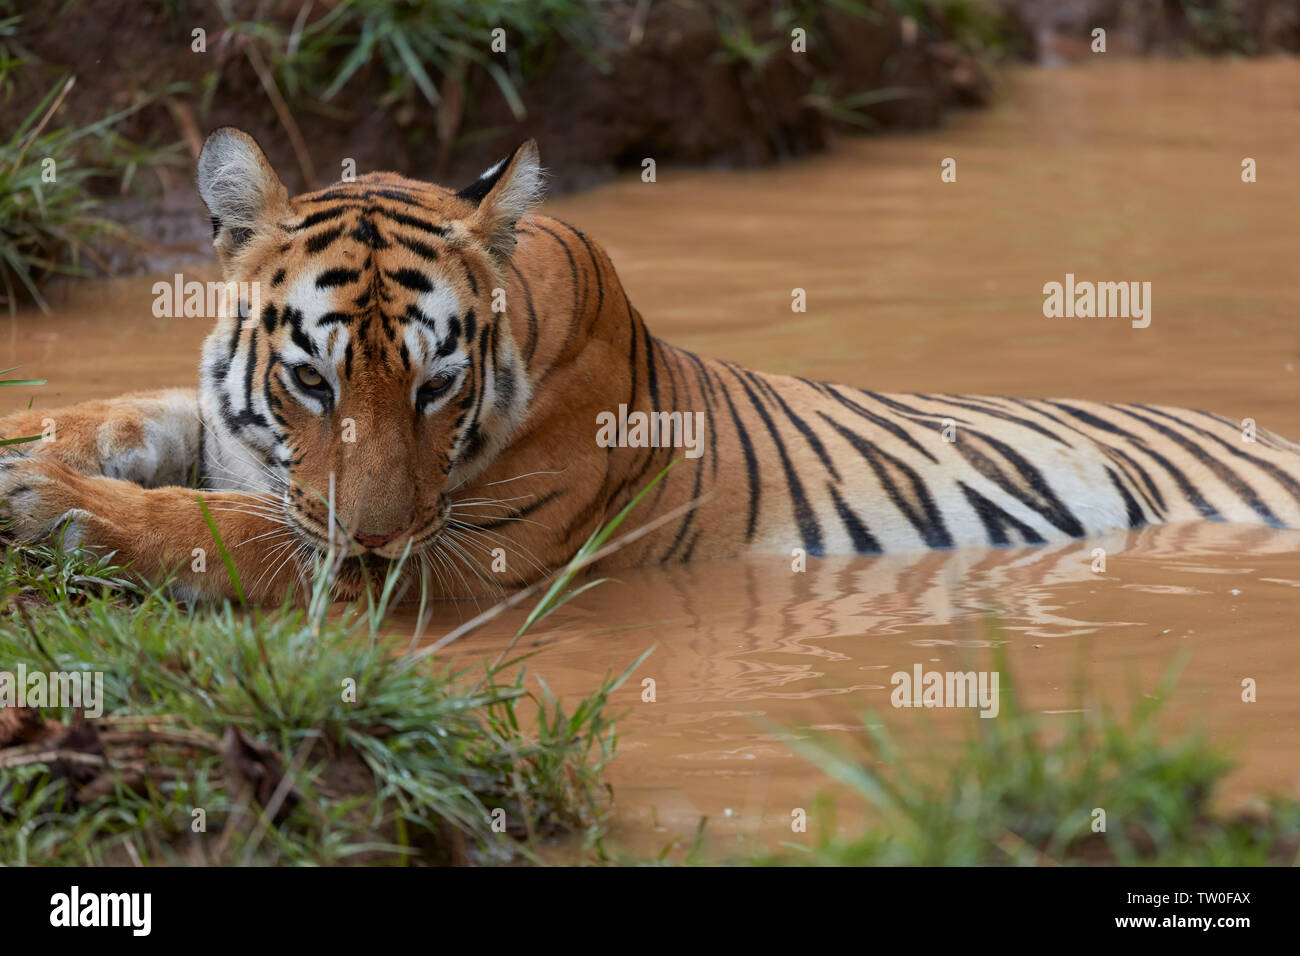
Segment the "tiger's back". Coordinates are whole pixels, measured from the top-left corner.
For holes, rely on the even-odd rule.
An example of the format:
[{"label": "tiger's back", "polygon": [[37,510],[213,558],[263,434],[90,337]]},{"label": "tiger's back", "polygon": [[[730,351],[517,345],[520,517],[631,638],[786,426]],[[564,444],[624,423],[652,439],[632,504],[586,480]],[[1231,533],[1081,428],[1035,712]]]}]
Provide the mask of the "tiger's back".
[{"label": "tiger's back", "polygon": [[630,547],[622,560],[637,563],[682,562],[744,553],[875,554],[970,546],[1035,545],[1187,520],[1242,522],[1281,528],[1300,527],[1300,446],[1214,414],[1155,406],[1009,397],[878,393],[843,385],[761,373],[685,351],[654,338],[624,293],[611,263],[597,244],[578,229],[550,217],[533,216],[521,222],[510,295],[526,299],[527,311],[511,313],[517,341],[550,345],[528,349],[536,403],[510,450],[488,473],[489,480],[509,480],[522,516],[546,525],[552,536],[523,534],[528,544],[561,559],[648,481],[684,453],[681,446],[597,448],[599,416],[703,414],[700,456],[679,462],[652,494],[649,517],[687,508],[663,529]]}]

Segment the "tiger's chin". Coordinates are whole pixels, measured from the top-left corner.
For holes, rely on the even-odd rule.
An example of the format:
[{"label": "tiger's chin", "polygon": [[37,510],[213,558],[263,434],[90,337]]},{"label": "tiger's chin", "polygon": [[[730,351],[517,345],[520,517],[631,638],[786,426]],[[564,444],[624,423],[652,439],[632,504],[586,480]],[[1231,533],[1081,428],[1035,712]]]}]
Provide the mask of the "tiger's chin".
[{"label": "tiger's chin", "polygon": [[307,563],[308,570],[302,583],[310,590],[316,575],[329,573],[334,600],[352,600],[364,597],[367,592],[377,595],[385,589],[391,576],[396,574],[395,599],[400,602],[410,587],[419,588],[421,562],[416,557],[417,552],[413,549],[404,562],[401,555],[391,558],[364,551],[340,557],[336,556],[332,567],[328,562],[328,549],[323,542],[319,548],[312,544],[314,562]]},{"label": "tiger's chin", "polygon": [[[292,521],[291,526],[310,558],[303,565],[304,569],[316,569],[315,573],[323,572],[328,566],[337,599],[349,599],[363,595],[368,588],[383,587],[391,574],[398,572],[403,580],[418,575],[422,552],[431,549],[443,530],[442,524],[406,534],[378,548],[365,547],[355,541],[343,542],[337,539],[331,544],[324,535],[298,521]],[[313,572],[308,570],[306,583],[310,584]],[[333,565],[328,564],[331,553],[335,556]]]},{"label": "tiger's chin", "polygon": [[[346,600],[354,599],[365,594],[367,590],[376,591],[381,590],[391,574],[398,570],[399,560],[380,557],[374,554],[363,553],[351,555],[340,560],[334,573],[334,588],[336,598]],[[399,571],[402,577],[410,577],[410,565],[402,565]]]}]

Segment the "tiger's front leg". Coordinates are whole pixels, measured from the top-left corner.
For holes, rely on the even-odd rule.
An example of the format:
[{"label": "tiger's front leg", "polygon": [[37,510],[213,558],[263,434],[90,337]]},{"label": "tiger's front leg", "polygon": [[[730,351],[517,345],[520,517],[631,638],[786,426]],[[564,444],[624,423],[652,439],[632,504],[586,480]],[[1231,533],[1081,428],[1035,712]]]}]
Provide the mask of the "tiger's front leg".
[{"label": "tiger's front leg", "polygon": [[186,597],[237,597],[236,592],[198,503],[201,494],[235,565],[248,600],[278,602],[297,580],[297,540],[264,497],[230,492],[202,492],[189,486],[201,453],[201,425],[196,391],[191,389],[167,389],[93,401],[54,410],[23,411],[0,418],[0,438],[41,437],[36,440],[0,447],[0,515],[8,521],[8,534],[27,544],[57,533],[65,550],[80,545],[115,554],[114,563],[127,566],[141,579],[157,582],[170,576],[176,590]]},{"label": "tiger's front leg", "polygon": [[169,389],[91,401],[59,409],[20,412],[0,418],[0,439],[18,439],[39,436],[36,440],[0,446],[0,462],[16,458],[59,463],[83,475],[112,477],[150,487],[187,484],[199,458],[201,429],[197,395],[194,389]]},{"label": "tiger's front leg", "polygon": [[173,592],[182,599],[239,597],[199,503],[201,497],[234,564],[244,597],[253,603],[278,603],[299,584],[307,570],[298,537],[262,498],[238,492],[208,492],[182,487],[145,488],[128,480],[80,473],[60,461],[11,457],[0,461],[0,513],[17,523],[21,539],[34,540],[53,530],[65,549],[83,545],[102,553],[114,553],[114,564],[129,566],[129,571],[146,582],[171,581]]}]

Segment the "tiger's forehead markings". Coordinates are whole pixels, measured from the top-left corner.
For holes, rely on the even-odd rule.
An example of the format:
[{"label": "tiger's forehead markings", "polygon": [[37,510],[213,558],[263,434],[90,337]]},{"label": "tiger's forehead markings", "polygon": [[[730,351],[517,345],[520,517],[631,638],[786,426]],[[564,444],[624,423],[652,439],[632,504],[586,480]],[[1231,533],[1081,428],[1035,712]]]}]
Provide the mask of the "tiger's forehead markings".
[{"label": "tiger's forehead markings", "polygon": [[[281,223],[281,228],[291,235],[305,235],[303,247],[308,255],[322,254],[341,240],[351,240],[374,252],[391,248],[394,240],[428,259],[436,259],[436,253],[428,244],[400,233],[400,228],[413,229],[445,241],[455,241],[456,231],[420,215],[434,212],[420,200],[425,194],[398,186],[361,189],[351,186],[339,186],[320,195],[299,200],[304,206],[327,201],[335,203],[326,208],[303,213],[297,221]],[[396,208],[380,200],[401,203]],[[444,201],[443,197],[434,195],[438,202]]]},{"label": "tiger's forehead markings", "polygon": [[292,232],[300,232],[323,222],[331,221],[342,217],[350,213],[352,207],[344,206],[335,207],[316,211],[304,217],[301,221],[291,224],[283,224],[286,230]]},{"label": "tiger's forehead markings", "polygon": [[[458,223],[439,224],[436,209],[447,197],[378,182],[334,187],[319,195],[301,198],[297,220],[281,224],[313,255],[330,253],[330,261],[307,276],[290,280],[281,321],[292,328],[291,341],[312,358],[341,357],[349,376],[355,345],[374,361],[388,341],[399,346],[402,365],[432,368],[459,351],[467,358],[463,338],[472,340],[476,324],[472,310],[464,316],[458,290],[463,282],[476,295],[478,283],[469,262],[459,261],[455,281],[437,275],[441,246],[463,246]],[[397,246],[414,253],[428,264],[423,268],[404,257],[386,264],[384,251]],[[352,241],[366,248],[365,262],[347,261],[352,251],[344,248],[342,261],[332,254]]]},{"label": "tiger's forehead markings", "polygon": [[454,289],[447,283],[435,280],[427,280],[427,290],[419,293],[405,311],[405,328],[403,334],[403,342],[414,361],[419,365],[427,367],[433,362],[452,354],[459,347],[463,326],[460,318],[461,302]]},{"label": "tiger's forehead markings", "polygon": [[445,201],[445,197],[432,190],[414,188],[409,186],[393,183],[383,183],[363,186],[339,184],[320,193],[299,198],[298,202],[304,204],[314,204],[326,202],[336,202],[362,204],[380,198],[420,206],[424,201],[431,200],[441,203]]},{"label": "tiger's forehead markings", "polygon": [[350,339],[349,314],[335,308],[336,299],[341,298],[341,288],[349,279],[341,273],[355,273],[356,278],[360,279],[360,272],[355,270],[327,269],[316,273],[305,274],[292,281],[285,299],[283,321],[289,325],[291,341],[311,357],[328,361],[332,367],[342,361],[347,344]]}]

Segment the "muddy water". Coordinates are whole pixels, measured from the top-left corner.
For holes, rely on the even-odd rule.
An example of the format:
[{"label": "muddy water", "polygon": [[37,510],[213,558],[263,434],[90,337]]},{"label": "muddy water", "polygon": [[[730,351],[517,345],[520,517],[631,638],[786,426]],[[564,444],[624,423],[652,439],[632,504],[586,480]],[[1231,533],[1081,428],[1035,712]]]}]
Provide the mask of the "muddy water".
[{"label": "muddy water", "polygon": [[[654,185],[633,178],[547,207],[606,244],[635,302],[660,337],[749,365],[888,391],[979,392],[1165,403],[1217,410],[1300,439],[1300,290],[1295,271],[1296,187],[1287,167],[1300,153],[1300,61],[1131,65],[1116,61],[1058,71],[1012,73],[998,105],[923,135],[847,142],[831,155],[773,171],[713,173],[661,169]],[[1263,791],[1300,792],[1300,534],[1214,526],[1158,528],[1060,549],[935,554],[918,561],[846,560],[813,564],[797,575],[783,562],[755,561],[627,573],[556,614],[532,639],[547,648],[534,665],[561,695],[581,694],[652,646],[657,649],[615,702],[628,711],[611,777],[617,798],[614,843],[643,850],[686,838],[707,815],[715,853],[734,850],[734,835],[768,843],[789,838],[792,808],[810,808],[827,779],[791,753],[775,727],[812,726],[848,745],[861,739],[867,711],[920,752],[973,721],[971,712],[892,710],[889,677],[896,670],[988,668],[990,643],[1004,641],[1025,703],[1052,723],[1080,704],[1071,688],[1082,669],[1103,699],[1121,707],[1151,689],[1181,653],[1186,665],[1168,711],[1171,730],[1201,725],[1239,761],[1225,797],[1235,804]],[[150,319],[147,281],[75,289],[52,318],[19,317],[0,338],[3,362],[52,381],[34,397],[39,407],[147,386],[190,383],[202,329],[192,320]],[[1041,288],[1069,272],[1081,279],[1151,281],[1153,321],[1145,330],[1116,319],[1044,319]],[[497,652],[518,619],[508,617],[454,646],[461,661]],[[446,608],[436,623],[451,625],[475,613],[470,606]],[[1258,680],[1258,703],[1241,702],[1241,681]],[[807,290],[807,314],[789,310],[794,287]],[[939,182],[944,157],[957,161],[957,183]],[[1258,163],[1258,183],[1240,182],[1241,160]],[[1106,572],[1093,572],[1093,547],[1107,550]],[[653,678],[656,700],[642,702],[642,678]]]}]

